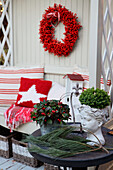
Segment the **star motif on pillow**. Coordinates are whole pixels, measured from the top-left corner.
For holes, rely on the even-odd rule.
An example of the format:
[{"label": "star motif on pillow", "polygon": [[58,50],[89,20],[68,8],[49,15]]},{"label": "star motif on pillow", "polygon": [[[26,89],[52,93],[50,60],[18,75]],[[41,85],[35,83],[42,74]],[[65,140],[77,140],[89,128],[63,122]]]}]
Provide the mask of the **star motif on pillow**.
[{"label": "star motif on pillow", "polygon": [[48,96],[40,93],[37,93],[36,89],[36,85],[32,85],[29,89],[28,91],[24,92],[19,92],[19,94],[23,96],[21,98],[17,103],[19,104],[23,102],[32,101],[34,103],[40,103],[40,98],[43,98]]}]

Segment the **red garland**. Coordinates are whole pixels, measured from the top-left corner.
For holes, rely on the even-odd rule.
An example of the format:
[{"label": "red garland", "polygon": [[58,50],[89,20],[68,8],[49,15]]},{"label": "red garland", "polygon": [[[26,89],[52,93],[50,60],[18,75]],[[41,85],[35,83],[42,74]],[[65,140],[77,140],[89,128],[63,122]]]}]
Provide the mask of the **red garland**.
[{"label": "red garland", "polygon": [[[43,14],[43,18],[40,22],[40,28],[39,30],[41,43],[42,43],[45,50],[46,52],[47,50],[51,53],[54,53],[54,55],[60,56],[64,55],[65,57],[69,55],[72,50],[74,45],[77,40],[78,36],[78,30],[82,27],[78,21],[77,23],[77,18],[78,18],[76,13],[74,14],[70,11],[64,7],[63,8],[61,4],[58,5],[54,4],[54,7],[49,7],[46,11],[45,9],[45,14]],[[57,26],[59,22],[62,22],[65,26],[65,34],[64,32],[65,38],[61,40],[64,42],[59,41],[56,39],[55,38],[54,31],[55,33],[55,26]]]}]

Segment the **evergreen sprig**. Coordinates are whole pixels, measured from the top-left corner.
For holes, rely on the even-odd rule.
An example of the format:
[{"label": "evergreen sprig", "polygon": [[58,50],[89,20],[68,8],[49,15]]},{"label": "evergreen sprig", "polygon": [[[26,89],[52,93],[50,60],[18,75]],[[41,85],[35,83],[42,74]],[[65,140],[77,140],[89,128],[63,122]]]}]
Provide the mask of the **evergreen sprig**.
[{"label": "evergreen sprig", "polygon": [[86,140],[85,138],[78,136],[70,137],[70,133],[72,133],[75,128],[75,127],[66,126],[66,127],[59,128],[53,131],[48,134],[41,136],[35,137],[31,136],[27,137],[25,141],[30,143],[29,147],[29,151],[49,155],[56,158],[57,157],[67,157],[75,155],[75,154],[88,152],[100,149],[100,147],[92,146],[91,146],[86,143],[90,140]]}]

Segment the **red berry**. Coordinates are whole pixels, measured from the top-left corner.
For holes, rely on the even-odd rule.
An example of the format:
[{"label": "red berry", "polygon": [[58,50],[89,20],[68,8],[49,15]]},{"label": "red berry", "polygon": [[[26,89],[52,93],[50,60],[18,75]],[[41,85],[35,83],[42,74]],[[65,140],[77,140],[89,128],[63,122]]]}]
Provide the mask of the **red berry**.
[{"label": "red berry", "polygon": [[46,115],[43,111],[43,113],[40,114],[46,116]]},{"label": "red berry", "polygon": [[55,110],[52,110],[52,113],[55,113]]}]

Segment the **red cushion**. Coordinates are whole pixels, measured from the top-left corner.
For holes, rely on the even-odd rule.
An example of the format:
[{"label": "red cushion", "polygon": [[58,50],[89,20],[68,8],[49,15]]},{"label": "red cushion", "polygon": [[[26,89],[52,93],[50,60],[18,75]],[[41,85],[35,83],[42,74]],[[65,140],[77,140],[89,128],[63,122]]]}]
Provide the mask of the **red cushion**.
[{"label": "red cushion", "polygon": [[39,102],[44,100],[45,99],[46,101],[48,93],[52,85],[52,82],[51,81],[36,79],[23,78],[23,76],[21,79],[19,91],[17,98],[17,100],[15,104],[19,106],[29,107],[33,107],[35,105],[33,104],[39,103]]}]

